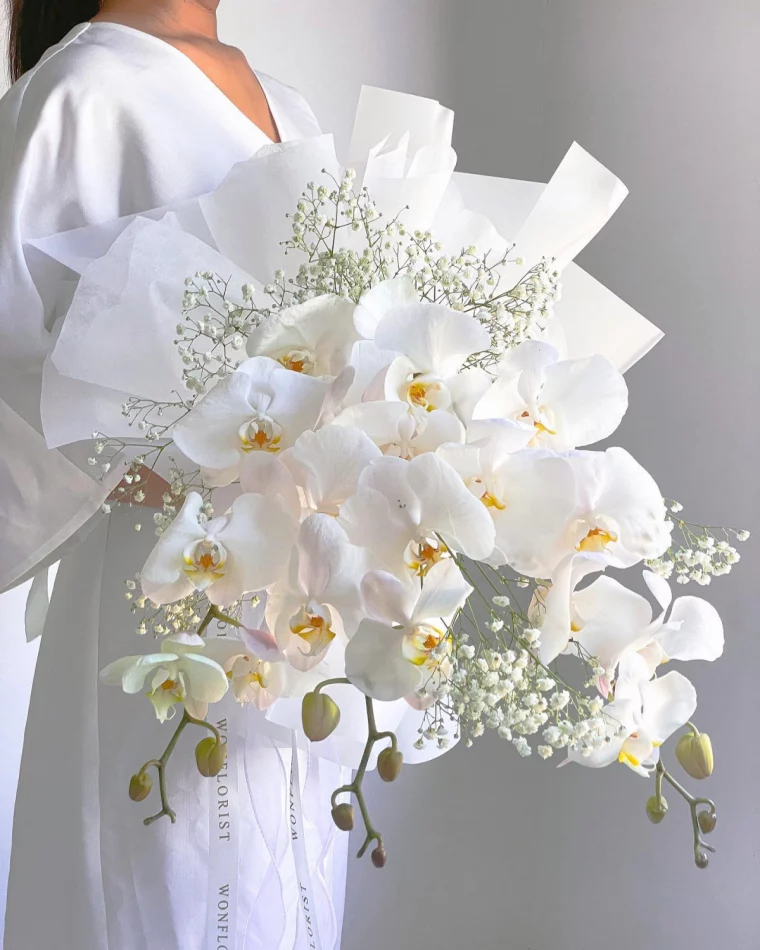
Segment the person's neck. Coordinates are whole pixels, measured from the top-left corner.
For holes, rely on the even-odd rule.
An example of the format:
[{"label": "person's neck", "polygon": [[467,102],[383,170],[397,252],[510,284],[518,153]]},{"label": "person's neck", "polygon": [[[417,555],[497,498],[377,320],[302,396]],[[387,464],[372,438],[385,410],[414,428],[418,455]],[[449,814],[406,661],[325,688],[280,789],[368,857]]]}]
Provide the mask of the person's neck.
[{"label": "person's neck", "polygon": [[92,20],[120,23],[150,32],[160,36],[185,37],[195,37],[215,40],[218,38],[216,13],[220,0],[103,0],[100,11]]}]

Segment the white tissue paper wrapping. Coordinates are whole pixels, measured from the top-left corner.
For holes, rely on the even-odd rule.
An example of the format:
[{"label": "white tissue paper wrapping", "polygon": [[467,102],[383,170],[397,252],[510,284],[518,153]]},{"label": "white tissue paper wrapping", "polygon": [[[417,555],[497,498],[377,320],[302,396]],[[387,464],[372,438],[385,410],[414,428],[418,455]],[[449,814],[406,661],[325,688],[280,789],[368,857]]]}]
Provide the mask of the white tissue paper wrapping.
[{"label": "white tissue paper wrapping", "polygon": [[[173,342],[186,278],[201,269],[231,277],[231,287],[268,284],[275,270],[291,263],[280,244],[292,232],[286,214],[293,211],[307,182],[323,180],[322,168],[337,177],[342,173],[331,135],[267,148],[235,167],[217,191],[185,204],[33,242],[37,248],[82,275],[46,370],[42,407],[45,436],[52,447],[87,437],[95,429],[120,437],[128,433],[120,408],[128,395],[168,401],[181,389],[181,365]],[[515,282],[544,257],[555,258],[563,270],[564,293],[550,331],[570,357],[602,352],[624,371],[656,344],[661,332],[571,262],[617,210],[627,191],[620,181],[581,148],[574,144],[548,185],[453,173],[457,158],[451,146],[453,114],[435,101],[364,87],[348,156],[382,212],[394,216],[408,204],[405,221],[412,228],[432,228],[450,253],[473,244],[500,254],[513,245],[525,264],[515,268]],[[298,877],[285,855],[278,801],[285,795],[292,753],[285,737],[273,742],[257,737],[237,761],[238,775],[255,782],[251,800],[272,804],[272,816],[258,816],[267,853],[248,855],[250,881],[287,866]],[[313,769],[321,756],[331,779],[357,766],[366,738],[363,697],[351,686],[328,688],[344,712],[337,732],[307,757]],[[396,730],[407,761],[420,761],[442,754],[435,742],[414,750],[422,715],[401,701],[377,705],[378,728]],[[266,713],[272,728],[291,738],[300,732],[300,700],[283,698]],[[261,736],[268,729],[259,713],[249,709],[250,736]],[[251,755],[269,763],[249,773],[244,764]],[[314,841],[330,836],[329,809],[324,809],[327,825],[321,826]],[[262,928],[266,928],[267,902],[261,898]],[[281,875],[272,893],[287,891]]]}]

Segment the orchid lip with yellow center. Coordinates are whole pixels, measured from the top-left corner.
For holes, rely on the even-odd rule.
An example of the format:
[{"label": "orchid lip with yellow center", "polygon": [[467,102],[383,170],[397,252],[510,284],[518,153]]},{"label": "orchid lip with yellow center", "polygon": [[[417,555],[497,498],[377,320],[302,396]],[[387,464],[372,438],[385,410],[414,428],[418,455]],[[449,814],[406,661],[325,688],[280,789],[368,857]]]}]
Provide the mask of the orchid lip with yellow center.
[{"label": "orchid lip with yellow center", "polygon": [[309,646],[308,656],[313,656],[324,652],[335,638],[336,634],[332,629],[332,615],[327,605],[317,605],[312,603],[304,606],[294,614],[290,621],[290,631],[305,641]]},{"label": "orchid lip with yellow center", "polygon": [[638,768],[641,764],[638,759],[623,749],[621,749],[617,760],[622,764],[628,765],[634,768]]},{"label": "orchid lip with yellow center", "polygon": [[315,362],[313,354],[305,349],[293,348],[278,358],[278,362],[285,368],[294,372],[305,374],[309,374],[314,368]]},{"label": "orchid lip with yellow center", "polygon": [[608,544],[618,541],[618,537],[614,532],[596,527],[591,529],[576,547],[578,551],[590,553],[603,553]]},{"label": "orchid lip with yellow center", "polygon": [[224,576],[227,559],[227,551],[219,542],[208,539],[202,539],[189,545],[183,553],[184,569],[198,590],[202,590],[219,580]]},{"label": "orchid lip with yellow center", "polygon": [[282,437],[282,429],[274,420],[264,414],[258,414],[249,421],[241,426],[239,430],[239,438],[243,452],[264,451],[275,453],[279,451]]},{"label": "orchid lip with yellow center", "polygon": [[410,542],[405,553],[405,564],[420,577],[424,577],[433,566],[449,555],[449,551],[444,543],[436,539],[423,538],[420,542]]},{"label": "orchid lip with yellow center", "polygon": [[506,501],[501,497],[497,488],[491,485],[490,488],[484,476],[474,476],[466,479],[466,485],[468,489],[475,497],[479,499],[486,508],[497,511],[504,511],[508,506]]},{"label": "orchid lip with yellow center", "polygon": [[402,643],[402,651],[404,658],[414,665],[419,666],[429,665],[431,660],[431,654],[439,647],[446,637],[446,632],[428,623],[416,624],[413,629],[405,634]]},{"label": "orchid lip with yellow center", "polygon": [[557,432],[551,411],[544,407],[539,407],[535,417],[527,410],[523,411],[518,417],[518,421],[523,422],[532,423],[536,431],[536,438],[543,434],[552,436],[556,436]]},{"label": "orchid lip with yellow center", "polygon": [[417,374],[402,387],[401,396],[410,406],[412,410],[422,410],[426,412],[431,412],[437,409],[448,408],[451,404],[451,396],[447,387],[443,381],[435,376],[423,374]]}]

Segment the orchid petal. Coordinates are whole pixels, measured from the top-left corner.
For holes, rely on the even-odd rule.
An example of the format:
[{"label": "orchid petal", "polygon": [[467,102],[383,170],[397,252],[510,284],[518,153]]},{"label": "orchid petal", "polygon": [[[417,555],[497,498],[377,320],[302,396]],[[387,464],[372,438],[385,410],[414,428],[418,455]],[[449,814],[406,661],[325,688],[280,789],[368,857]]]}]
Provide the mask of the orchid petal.
[{"label": "orchid petal", "polygon": [[193,584],[186,573],[183,555],[188,545],[204,538],[207,533],[198,521],[204,501],[198,493],[190,492],[178,515],[169,527],[163,532],[148,558],[141,573],[141,583],[144,594],[157,604],[173,603],[192,592]]},{"label": "orchid petal", "polygon": [[369,341],[374,339],[378,325],[386,313],[394,309],[419,302],[419,296],[414,281],[411,277],[406,275],[381,282],[363,294],[354,313],[354,320],[355,326],[360,335]]},{"label": "orchid petal", "polygon": [[676,670],[644,684],[641,689],[643,708],[643,726],[654,743],[661,744],[692,717],[697,705],[696,691],[691,682]]},{"label": "orchid petal", "polygon": [[402,650],[404,630],[393,628],[373,620],[364,620],[346,647],[345,660],[345,674],[353,685],[367,696],[382,701],[392,701],[412,693],[419,686],[421,679],[420,669],[404,658]]},{"label": "orchid petal", "polygon": [[229,554],[224,576],[208,588],[207,595],[212,603],[219,605],[231,604],[245,592],[259,590],[273,583],[286,565],[296,531],[296,522],[280,499],[247,493],[236,499],[223,526],[215,532],[215,536]]},{"label": "orchid petal", "polygon": [[379,323],[375,336],[375,342],[381,349],[392,350],[402,353],[412,361],[419,372],[431,372],[443,377],[452,376],[460,369],[468,357],[491,347],[490,335],[475,317],[436,304],[419,303],[396,308],[387,313]]},{"label": "orchid petal", "polygon": [[680,597],[674,602],[668,622],[656,638],[658,643],[668,658],[686,661],[691,660],[702,660],[713,661],[722,655],[724,646],[724,633],[722,621],[717,611],[708,601],[692,596]]}]

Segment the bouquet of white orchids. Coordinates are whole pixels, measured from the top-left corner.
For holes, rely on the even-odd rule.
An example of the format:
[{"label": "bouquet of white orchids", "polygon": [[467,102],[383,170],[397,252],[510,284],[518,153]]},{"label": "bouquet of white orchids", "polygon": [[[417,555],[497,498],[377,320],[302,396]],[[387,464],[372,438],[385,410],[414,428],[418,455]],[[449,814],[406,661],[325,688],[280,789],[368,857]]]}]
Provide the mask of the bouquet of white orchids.
[{"label": "bouquet of white orchids", "polygon": [[[98,434],[90,463],[119,474],[118,503],[143,500],[146,468],[162,471],[172,486],[155,518],[158,542],[127,591],[143,633],[157,640],[155,648],[108,665],[101,677],[130,693],[147,695],[159,719],[176,723],[166,751],[135,772],[129,794],[138,801],[150,796],[157,771],[162,815],[172,817],[166,763],[189,725],[208,732],[195,751],[200,773],[214,776],[224,767],[225,745],[207,709],[229,693],[253,715],[294,726],[356,768],[354,780],[334,791],[331,814],[339,829],[352,829],[356,799],[374,864],[386,864],[385,844],[370,819],[361,784],[369,766],[393,782],[403,765],[494,729],[520,753],[599,767],[619,762],[655,782],[646,810],[654,823],[665,815],[664,781],[684,797],[692,813],[696,865],[705,867],[716,807],[686,791],[664,766],[660,747],[684,726],[677,758],[694,779],[712,772],[711,743],[691,723],[697,702],[694,687],[680,671],[661,672],[665,660],[715,660],[723,650],[723,626],[714,608],[696,596],[672,600],[668,579],[704,584],[739,560],[732,541],[747,534],[689,526],[641,465],[624,448],[588,449],[615,432],[628,406],[624,369],[656,341],[658,333],[569,262],[614,211],[626,193],[618,181],[576,145],[521,226],[516,222],[533,186],[485,181],[488,212],[506,219],[496,226],[464,207],[468,193],[477,205],[485,180],[453,179],[449,112],[432,103],[366,89],[352,147],[358,172],[338,167],[328,138],[263,150],[194,208],[130,220],[107,253],[85,268],[53,361],[64,375],[71,341],[108,337],[117,352],[123,307],[133,303],[129,335],[139,340],[142,319],[150,342],[143,361],[111,361],[99,351],[88,380],[127,394],[119,425]],[[656,607],[605,572],[640,565]],[[110,298],[102,290],[126,253],[136,265]],[[170,317],[182,267],[187,275],[181,319]],[[424,131],[412,122],[410,102],[429,116]],[[390,129],[377,129],[370,118],[393,114]]]}]

